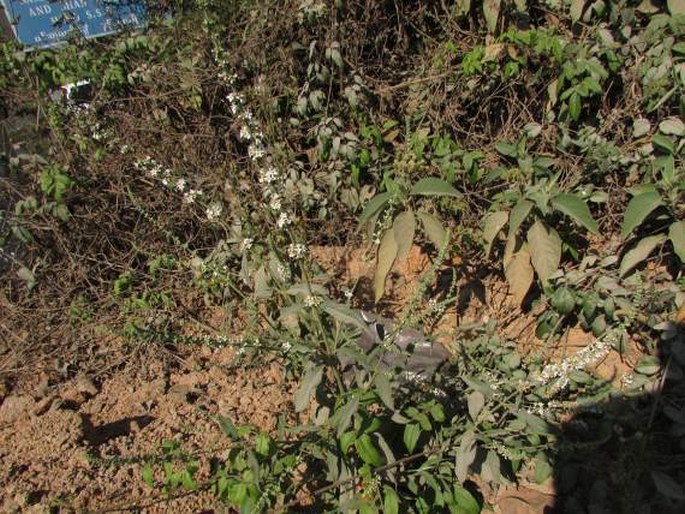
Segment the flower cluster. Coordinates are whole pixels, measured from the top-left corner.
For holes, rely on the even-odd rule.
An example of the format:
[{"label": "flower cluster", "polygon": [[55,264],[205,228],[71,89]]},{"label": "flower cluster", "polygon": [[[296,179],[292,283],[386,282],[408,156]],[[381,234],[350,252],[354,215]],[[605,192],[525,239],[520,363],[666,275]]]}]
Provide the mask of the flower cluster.
[{"label": "flower cluster", "polygon": [[310,295],[305,298],[303,303],[305,308],[311,308],[319,306],[323,301],[323,298],[319,296],[315,295]]},{"label": "flower cluster", "polygon": [[547,384],[551,386],[552,395],[565,389],[570,381],[569,375],[574,371],[582,369],[603,359],[609,353],[611,346],[608,336],[602,339],[598,339],[575,354],[557,363],[547,365],[533,380],[539,384]]},{"label": "flower cluster", "polygon": [[297,243],[293,243],[288,246],[287,253],[290,258],[295,260],[299,260],[303,258],[307,255],[307,247],[305,244]]},{"label": "flower cluster", "polygon": [[219,48],[215,48],[214,55],[217,64],[225,70],[218,74],[229,90],[225,98],[232,114],[239,124],[238,137],[249,146],[247,150],[251,162],[257,170],[257,179],[262,188],[261,194],[266,207],[275,217],[278,229],[284,229],[294,223],[294,217],[287,207],[287,201],[282,194],[285,188],[285,177],[274,165],[268,151],[264,134],[249,107],[243,95],[236,91],[236,77],[228,72],[229,66],[228,60]]},{"label": "flower cluster", "polygon": [[[144,173],[148,178],[160,180],[163,186],[170,190],[183,194],[183,203],[188,205],[193,204],[204,195],[202,191],[198,189],[193,189],[189,187],[187,179],[183,177],[177,177],[171,168],[164,166],[151,157],[147,156],[134,162],[134,168],[138,171]],[[207,217],[211,221],[217,218],[221,213],[221,206],[218,208],[213,205],[207,208]]]}]

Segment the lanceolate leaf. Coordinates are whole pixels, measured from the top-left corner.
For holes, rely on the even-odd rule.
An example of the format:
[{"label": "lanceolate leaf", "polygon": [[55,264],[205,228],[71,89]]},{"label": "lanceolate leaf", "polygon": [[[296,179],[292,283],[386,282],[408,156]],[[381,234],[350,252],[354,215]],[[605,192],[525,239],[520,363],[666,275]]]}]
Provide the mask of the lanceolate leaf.
[{"label": "lanceolate leaf", "polygon": [[374,290],[375,302],[378,302],[384,293],[385,287],[385,280],[394,262],[398,252],[398,245],[395,239],[394,230],[387,230],[383,236],[378,251],[378,259],[374,279]]},{"label": "lanceolate leaf", "polygon": [[417,214],[424,228],[426,235],[435,248],[439,250],[446,244],[450,234],[445,229],[440,221],[434,216],[425,212],[418,212]]},{"label": "lanceolate leaf", "polygon": [[552,199],[552,206],[557,210],[567,215],[593,233],[598,234],[599,230],[597,223],[592,216],[588,207],[584,200],[575,195],[562,193]]},{"label": "lanceolate leaf", "polygon": [[478,449],[476,443],[476,437],[472,430],[470,430],[461,437],[461,443],[457,452],[457,461],[454,470],[458,481],[463,484],[468,477],[469,472],[469,468],[476,458],[476,454]]},{"label": "lanceolate leaf", "polygon": [[368,327],[357,311],[352,310],[346,306],[326,299],[322,304],[322,310],[341,323],[353,325],[362,330],[366,330]]},{"label": "lanceolate leaf", "polygon": [[515,233],[518,228],[528,215],[530,212],[534,204],[533,202],[525,199],[521,199],[514,207],[510,214],[509,236]]},{"label": "lanceolate leaf", "polygon": [[362,434],[355,442],[355,447],[361,458],[367,463],[375,467],[381,466],[383,463],[383,459],[380,453],[375,446],[371,437],[369,434]]},{"label": "lanceolate leaf", "polygon": [[625,238],[646,219],[649,214],[662,204],[662,199],[658,192],[654,191],[648,191],[634,196],[630,201],[626,209],[624,216],[623,224],[621,230],[621,236]]},{"label": "lanceolate leaf", "polygon": [[685,500],[685,490],[682,484],[677,481],[670,476],[663,472],[655,470],[651,472],[651,474],[654,484],[659,492],[660,492],[665,496],[671,499],[681,500]]},{"label": "lanceolate leaf", "polygon": [[667,0],[667,4],[669,11],[671,15],[685,14],[685,0]]},{"label": "lanceolate leaf", "polygon": [[474,391],[469,394],[467,399],[467,403],[469,414],[472,420],[476,421],[478,415],[484,406],[485,404],[485,396],[479,391]]},{"label": "lanceolate leaf", "polygon": [[406,425],[404,431],[403,436],[403,440],[407,449],[410,453],[414,451],[415,448],[421,433],[421,428],[419,423],[413,422]]},{"label": "lanceolate leaf", "polygon": [[678,256],[681,262],[681,263],[685,263],[685,221],[680,221],[672,223],[669,229],[669,236],[675,252]]},{"label": "lanceolate leaf", "polygon": [[556,231],[552,228],[548,226],[541,220],[537,220],[528,231],[527,237],[532,264],[540,279],[544,282],[558,269],[560,263],[562,247],[561,239]]},{"label": "lanceolate leaf", "polygon": [[572,0],[570,10],[571,19],[573,23],[579,22],[583,14],[584,8],[587,0]]},{"label": "lanceolate leaf", "polygon": [[399,514],[399,498],[395,490],[388,486],[389,485],[384,485],[383,488],[384,492],[383,509],[383,514]]},{"label": "lanceolate leaf", "polygon": [[474,432],[469,429],[462,437],[459,449],[457,451],[455,470],[455,473],[459,482],[462,483],[467,479],[469,469],[471,465],[475,460],[477,452],[477,446]]},{"label": "lanceolate leaf", "polygon": [[363,225],[375,214],[389,201],[392,196],[392,194],[388,192],[384,192],[377,195],[372,198],[366,205],[360,217],[360,225]]},{"label": "lanceolate leaf", "polygon": [[407,257],[413,242],[415,230],[415,218],[411,209],[407,209],[396,217],[393,223],[394,236],[398,246],[398,259],[403,261]]},{"label": "lanceolate leaf", "polygon": [[307,407],[312,396],[321,381],[323,373],[323,365],[316,365],[307,370],[297,391],[295,392],[294,397],[295,408],[297,412],[301,412]]},{"label": "lanceolate leaf", "polygon": [[466,514],[478,514],[481,512],[481,508],[478,502],[470,492],[464,487],[460,485],[455,485],[454,490],[454,497],[458,510],[455,512]]},{"label": "lanceolate leaf", "polygon": [[497,28],[497,24],[499,16],[501,0],[485,0],[483,6],[483,11],[489,33],[494,33]]},{"label": "lanceolate leaf", "polygon": [[523,243],[520,249],[512,256],[511,260],[504,270],[506,279],[509,284],[511,293],[514,297],[515,301],[519,304],[523,301],[531,286],[533,281],[534,271],[530,261],[530,255],[527,243]]},{"label": "lanceolate leaf", "polygon": [[463,195],[447,182],[441,179],[433,177],[428,177],[421,180],[415,184],[411,191],[412,196],[413,195],[444,196],[451,196],[457,198],[461,198]]},{"label": "lanceolate leaf", "polygon": [[657,246],[666,240],[666,235],[660,234],[644,238],[631,250],[626,253],[622,260],[620,267],[620,275],[621,277],[625,275],[637,265],[646,259]]},{"label": "lanceolate leaf", "polygon": [[483,227],[483,238],[486,257],[489,255],[493,242],[499,232],[507,222],[509,218],[509,213],[502,211],[496,211],[488,214],[484,220]]}]

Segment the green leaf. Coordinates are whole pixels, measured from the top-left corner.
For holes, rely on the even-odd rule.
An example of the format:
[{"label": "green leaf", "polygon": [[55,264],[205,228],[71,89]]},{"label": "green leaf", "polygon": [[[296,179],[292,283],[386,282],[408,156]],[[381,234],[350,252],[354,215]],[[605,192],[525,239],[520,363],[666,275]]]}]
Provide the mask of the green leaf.
[{"label": "green leaf", "polygon": [[543,283],[547,281],[552,274],[557,271],[560,263],[562,247],[562,242],[557,232],[552,228],[548,226],[541,220],[537,220],[528,231],[527,235],[527,239],[533,266],[539,277]]},{"label": "green leaf", "polygon": [[483,7],[483,12],[486,22],[488,32],[493,33],[496,31],[500,10],[501,0],[484,0]]},{"label": "green leaf", "polygon": [[666,235],[662,234],[655,235],[641,239],[636,246],[625,254],[621,262],[619,271],[622,278],[624,276],[630,271],[649,256],[655,248],[666,240]]},{"label": "green leaf", "polygon": [[468,490],[459,484],[454,484],[454,490],[455,510],[450,511],[457,514],[478,514],[481,512],[481,508],[478,502]]},{"label": "green leaf", "polygon": [[417,423],[413,422],[406,425],[405,426],[403,435],[403,439],[405,446],[410,453],[413,452],[415,448],[421,433],[421,426]]},{"label": "green leaf", "polygon": [[516,233],[517,229],[526,218],[534,205],[533,201],[521,198],[517,203],[511,211],[510,215],[509,236]]},{"label": "green leaf", "polygon": [[340,438],[350,425],[352,421],[353,416],[357,411],[359,404],[359,399],[353,396],[340,410],[340,414],[336,424],[337,426],[337,437]]},{"label": "green leaf", "polygon": [[505,276],[510,287],[510,292],[513,296],[517,304],[521,304],[529,290],[533,282],[534,272],[530,259],[530,254],[528,248],[528,244],[524,242],[519,251],[512,255],[510,261],[504,270]]},{"label": "green leaf", "polygon": [[636,139],[641,137],[649,133],[651,125],[648,119],[642,118],[636,118],[633,122],[632,137]]},{"label": "green leaf", "polygon": [[663,204],[660,194],[656,190],[635,195],[630,201],[626,209],[621,230],[621,237],[625,239],[635,228],[642,224],[650,213]]},{"label": "green leaf", "polygon": [[376,392],[381,400],[390,410],[394,410],[394,399],[392,393],[392,386],[390,382],[386,376],[382,373],[378,373],[374,380]]},{"label": "green leaf", "polygon": [[577,92],[573,92],[570,96],[569,101],[569,113],[572,120],[576,121],[579,119],[582,108],[582,104],[581,97]]},{"label": "green leaf", "polygon": [[668,135],[672,135],[681,137],[685,135],[685,123],[680,119],[676,117],[672,117],[664,120],[659,124],[659,129],[663,134]]},{"label": "green leaf", "polygon": [[399,260],[405,260],[407,257],[411,248],[414,239],[415,227],[415,218],[411,209],[407,209],[396,217],[393,223],[394,236],[398,246],[398,251],[397,256]]},{"label": "green leaf", "polygon": [[574,310],[576,301],[575,295],[566,287],[559,287],[554,293],[551,299],[551,304],[555,311],[564,315],[570,314]]},{"label": "green leaf", "polygon": [[375,214],[383,208],[388,201],[392,198],[392,194],[388,192],[384,192],[377,195],[372,198],[366,205],[360,217],[360,224],[362,226],[372,218],[374,214]]},{"label": "green leaf", "polygon": [[488,213],[486,216],[483,223],[482,234],[486,257],[489,256],[492,245],[497,235],[507,222],[509,218],[509,213],[502,211]]},{"label": "green leaf", "polygon": [[473,391],[468,395],[467,402],[469,414],[472,420],[476,421],[478,415],[484,406],[485,404],[485,398],[484,394],[479,391]]},{"label": "green leaf", "polygon": [[562,193],[554,197],[551,201],[554,208],[570,217],[594,234],[599,234],[599,228],[596,221],[594,220],[586,203],[578,195]]},{"label": "green leaf", "polygon": [[155,485],[154,472],[151,464],[148,462],[143,466],[142,473],[142,479],[147,485],[151,487]]},{"label": "green leaf", "polygon": [[462,483],[467,479],[470,466],[475,461],[477,453],[477,447],[475,435],[473,430],[469,430],[462,436],[460,444],[456,454],[455,470],[455,474],[459,482]]},{"label": "green leaf", "polygon": [[412,189],[410,194],[415,195],[442,196],[451,196],[457,198],[461,198],[463,195],[447,182],[439,178],[431,177],[422,179],[416,183]]},{"label": "green leaf", "polygon": [[670,14],[674,16],[681,14],[685,14],[685,0],[667,0],[667,4]]},{"label": "green leaf", "polygon": [[358,509],[358,513],[361,514],[378,514],[378,510],[376,506],[370,501],[367,501],[363,500],[359,505]]},{"label": "green leaf", "polygon": [[501,482],[502,477],[501,472],[501,461],[497,453],[493,450],[489,450],[485,461],[482,467],[482,477],[487,481],[498,483]]},{"label": "green leaf", "polygon": [[635,365],[634,371],[640,374],[649,376],[653,375],[657,373],[661,370],[661,364],[658,358],[651,356],[645,356]]},{"label": "green leaf", "polygon": [[535,468],[535,474],[534,479],[537,484],[541,484],[544,482],[552,475],[553,469],[548,460],[547,456],[543,453],[539,453],[536,457],[534,462]]},{"label": "green leaf", "polygon": [[356,310],[353,310],[344,305],[326,299],[322,304],[322,310],[327,313],[340,323],[352,325],[362,330],[367,330],[368,326]]},{"label": "green leaf", "polygon": [[672,223],[669,228],[669,237],[673,246],[675,252],[678,256],[681,262],[681,263],[685,263],[685,220]]},{"label": "green leaf", "polygon": [[383,465],[383,459],[380,453],[375,446],[371,437],[369,434],[363,434],[355,440],[355,447],[359,455],[363,461],[372,466],[377,467]]},{"label": "green leaf", "polygon": [[346,454],[350,446],[353,444],[356,439],[356,431],[350,431],[343,434],[339,438],[339,444],[343,454]]},{"label": "green leaf", "polygon": [[665,473],[656,470],[651,472],[651,475],[655,486],[660,493],[669,498],[679,500],[685,500],[685,490],[683,489],[683,485]]},{"label": "green leaf", "polygon": [[255,441],[255,451],[260,455],[264,456],[268,455],[270,447],[270,443],[271,441],[269,436],[265,431],[260,431],[260,433],[256,436]]},{"label": "green leaf", "polygon": [[576,23],[581,20],[584,10],[585,5],[587,0],[572,0],[570,8],[570,14],[572,22]]},{"label": "green leaf", "polygon": [[323,373],[323,366],[321,365],[310,366],[309,368],[305,373],[303,378],[297,390],[294,395],[294,401],[296,412],[300,412],[307,408],[311,398],[322,379]]},{"label": "green leaf", "polygon": [[675,150],[674,143],[672,139],[666,136],[659,134],[654,134],[652,137],[652,143],[663,151],[669,154],[674,154]]},{"label": "green leaf", "polygon": [[426,235],[430,241],[437,250],[441,250],[445,244],[446,245],[449,238],[449,232],[445,229],[440,221],[434,216],[422,211],[417,213],[418,216],[424,228]]},{"label": "green leaf", "polygon": [[264,266],[261,266],[256,272],[254,278],[254,292],[256,297],[262,299],[266,299],[270,298],[273,292],[272,288],[269,284],[269,280]]},{"label": "green leaf", "polygon": [[387,485],[384,485],[383,488],[383,514],[399,514],[399,498],[395,490]]},{"label": "green leaf", "polygon": [[509,157],[516,158],[518,154],[516,146],[512,144],[503,141],[499,141],[495,143],[495,149],[501,154]]},{"label": "green leaf", "polygon": [[398,251],[398,245],[395,239],[394,230],[387,230],[384,234],[378,249],[377,264],[374,276],[374,292],[375,302],[377,303],[383,295],[385,290],[385,284],[386,278],[396,258]]}]

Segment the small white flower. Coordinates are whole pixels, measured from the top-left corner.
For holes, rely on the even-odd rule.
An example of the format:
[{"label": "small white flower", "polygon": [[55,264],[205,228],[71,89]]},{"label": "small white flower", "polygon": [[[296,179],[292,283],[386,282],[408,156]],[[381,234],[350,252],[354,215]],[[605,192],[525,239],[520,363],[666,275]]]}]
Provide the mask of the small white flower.
[{"label": "small white flower", "polygon": [[220,203],[216,202],[208,206],[206,210],[206,215],[209,221],[212,221],[218,218],[221,214],[223,210],[223,206]]},{"label": "small white flower", "polygon": [[248,141],[252,139],[253,138],[252,134],[247,126],[243,126],[240,131],[239,136],[242,139]]},{"label": "small white flower", "polygon": [[291,243],[288,247],[287,252],[288,256],[292,259],[299,260],[306,256],[307,252],[307,248],[305,244],[297,243]]},{"label": "small white flower", "polygon": [[278,263],[277,267],[277,271],[279,276],[281,280],[285,282],[289,281],[291,277],[291,273],[289,267],[286,265],[282,263]]},{"label": "small white flower", "polygon": [[281,212],[278,219],[276,223],[278,228],[281,229],[291,224],[292,223],[292,219],[287,213]]},{"label": "small white flower", "polygon": [[305,298],[303,303],[306,308],[311,308],[319,306],[322,303],[323,299],[322,297],[315,295],[310,295]]},{"label": "small white flower", "polygon": [[264,170],[261,170],[259,175],[259,179],[258,179],[260,183],[265,183],[269,184],[275,182],[279,177],[279,173],[274,166],[270,166]]},{"label": "small white flower", "polygon": [[292,346],[292,345],[290,342],[286,341],[282,344],[282,348],[284,352],[288,352],[291,350]]},{"label": "small white flower", "polygon": [[272,210],[276,211],[280,211],[282,207],[282,205],[281,198],[279,194],[273,194],[270,200],[269,206]]},{"label": "small white flower", "polygon": [[186,191],[185,190],[187,185],[187,181],[183,178],[178,178],[175,184],[175,189],[180,192]]},{"label": "small white flower", "polygon": [[198,190],[192,189],[185,193],[184,194],[183,199],[183,203],[187,204],[191,204],[195,203],[196,199],[202,195],[202,192]]},{"label": "small white flower", "polygon": [[244,238],[242,242],[241,243],[240,247],[243,252],[248,250],[253,247],[254,239],[252,238]]},{"label": "small white flower", "polygon": [[251,159],[255,160],[263,158],[266,154],[264,146],[260,143],[251,143],[248,148],[248,154]]}]

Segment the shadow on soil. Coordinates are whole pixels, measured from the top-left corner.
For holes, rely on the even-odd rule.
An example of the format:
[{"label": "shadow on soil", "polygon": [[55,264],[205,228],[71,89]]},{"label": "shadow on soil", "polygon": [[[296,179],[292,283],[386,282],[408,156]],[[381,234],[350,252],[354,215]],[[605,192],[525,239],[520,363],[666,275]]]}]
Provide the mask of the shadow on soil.
[{"label": "shadow on soil", "polygon": [[154,421],[153,416],[140,416],[124,418],[120,420],[98,426],[94,426],[88,417],[83,416],[83,431],[85,440],[95,448],[111,439],[129,434],[134,431],[138,431]]},{"label": "shadow on soil", "polygon": [[589,404],[579,410],[563,425],[559,440],[557,465],[554,471],[554,482],[557,499],[553,508],[545,510],[545,514],[602,514],[606,513],[637,514],[685,514],[685,381],[682,373],[685,368],[685,339],[681,336],[685,332],[681,326],[680,335],[665,345],[669,353],[661,356],[665,379],[661,388],[653,393],[630,396],[621,395],[604,402]]}]

